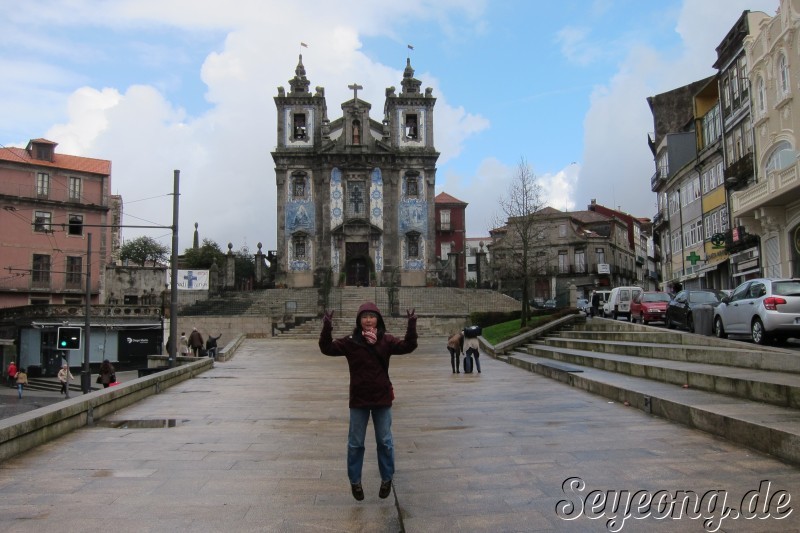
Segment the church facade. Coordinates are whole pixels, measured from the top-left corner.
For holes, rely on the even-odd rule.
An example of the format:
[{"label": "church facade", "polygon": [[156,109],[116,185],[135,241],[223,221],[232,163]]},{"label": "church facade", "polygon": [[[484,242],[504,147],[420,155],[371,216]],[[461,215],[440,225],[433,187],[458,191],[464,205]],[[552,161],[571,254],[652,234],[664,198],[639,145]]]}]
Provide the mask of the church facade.
[{"label": "church facade", "polygon": [[386,285],[393,282],[403,286],[423,286],[436,275],[434,191],[438,153],[434,148],[433,115],[435,100],[429,87],[423,92],[408,59],[398,95],[394,87],[387,88],[383,114],[379,122],[370,116],[371,104],[358,98],[359,84],[350,85],[354,98],[341,104],[342,116],[330,121],[323,87],[310,91],[301,55],[288,92],[281,86],[274,100],[277,108],[277,146],[273,153],[277,192],[277,283],[290,287],[312,287],[330,271],[333,275],[333,283],[344,286]]}]

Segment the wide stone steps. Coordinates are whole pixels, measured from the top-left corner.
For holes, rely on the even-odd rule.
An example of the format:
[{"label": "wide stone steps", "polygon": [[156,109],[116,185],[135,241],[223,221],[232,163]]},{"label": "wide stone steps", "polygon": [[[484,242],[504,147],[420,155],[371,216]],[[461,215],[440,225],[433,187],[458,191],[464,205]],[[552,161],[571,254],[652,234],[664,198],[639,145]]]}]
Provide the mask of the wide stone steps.
[{"label": "wide stone steps", "polygon": [[773,347],[761,347],[746,343],[596,318],[575,325],[569,330],[550,331],[534,341],[520,342],[502,357],[510,364],[532,371],[682,424],[709,432],[800,465],[800,353]]},{"label": "wide stone steps", "polygon": [[800,408],[800,375],[788,373],[683,361],[656,359],[643,360],[641,357],[601,353],[593,351],[566,349],[542,345],[540,346],[527,346],[525,352],[513,352],[517,355],[525,353],[574,365],[584,366],[682,386],[739,397],[786,407]]}]

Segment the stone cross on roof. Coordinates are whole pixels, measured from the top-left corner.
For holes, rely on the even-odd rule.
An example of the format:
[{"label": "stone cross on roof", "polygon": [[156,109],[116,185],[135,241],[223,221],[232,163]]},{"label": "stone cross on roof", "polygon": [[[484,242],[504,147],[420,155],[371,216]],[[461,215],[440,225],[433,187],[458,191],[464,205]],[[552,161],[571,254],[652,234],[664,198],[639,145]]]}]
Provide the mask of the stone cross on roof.
[{"label": "stone cross on roof", "polygon": [[356,83],[353,84],[349,85],[348,84],[348,88],[354,91],[354,100],[357,100],[357,91],[363,89],[363,86],[360,85]]}]

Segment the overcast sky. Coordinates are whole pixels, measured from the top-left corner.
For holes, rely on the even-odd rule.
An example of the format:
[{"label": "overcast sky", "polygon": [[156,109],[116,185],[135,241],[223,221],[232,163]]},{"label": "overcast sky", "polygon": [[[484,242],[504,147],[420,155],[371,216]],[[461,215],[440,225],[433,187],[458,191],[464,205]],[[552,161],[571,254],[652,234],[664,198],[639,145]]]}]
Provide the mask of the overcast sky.
[{"label": "overcast sky", "polygon": [[[654,125],[645,99],[712,74],[717,47],[744,9],[775,14],[779,0],[559,0],[409,0],[390,2],[363,0],[312,0],[300,2],[269,0],[39,0],[32,2],[0,0],[0,145],[24,147],[29,139],[43,137],[58,143],[58,152],[112,160],[112,192],[124,196],[124,224],[171,225],[173,169],[181,170],[180,249],[191,246],[195,221],[202,236],[225,246],[276,248],[276,196],[274,166],[270,153],[276,145],[276,111],[273,99],[279,86],[288,87],[301,52],[311,86],[325,86],[330,120],[341,117],[341,103],[353,97],[346,85],[356,82],[364,87],[358,97],[372,103],[372,119],[382,120],[385,88],[399,85],[408,55],[424,88],[433,87],[436,148],[440,151],[436,189],[467,202],[467,236],[483,237],[500,211],[497,204],[521,158],[527,160],[546,191],[548,204],[558,209],[585,209],[592,199],[641,217],[652,217],[657,209],[648,183],[655,167],[646,140]],[[169,246],[170,230],[124,229],[125,240],[147,233]]]}]

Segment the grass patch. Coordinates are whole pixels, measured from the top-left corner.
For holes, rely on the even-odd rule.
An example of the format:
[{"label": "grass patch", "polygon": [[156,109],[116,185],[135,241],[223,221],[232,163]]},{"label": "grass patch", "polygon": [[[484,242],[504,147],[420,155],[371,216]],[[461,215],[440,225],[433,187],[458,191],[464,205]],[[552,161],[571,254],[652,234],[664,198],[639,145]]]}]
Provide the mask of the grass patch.
[{"label": "grass patch", "polygon": [[482,328],[482,335],[490,345],[494,345],[539,327],[547,323],[566,315],[578,313],[577,309],[569,308],[560,310],[550,314],[529,317],[527,326],[522,329],[520,319],[513,320],[496,324]]}]

